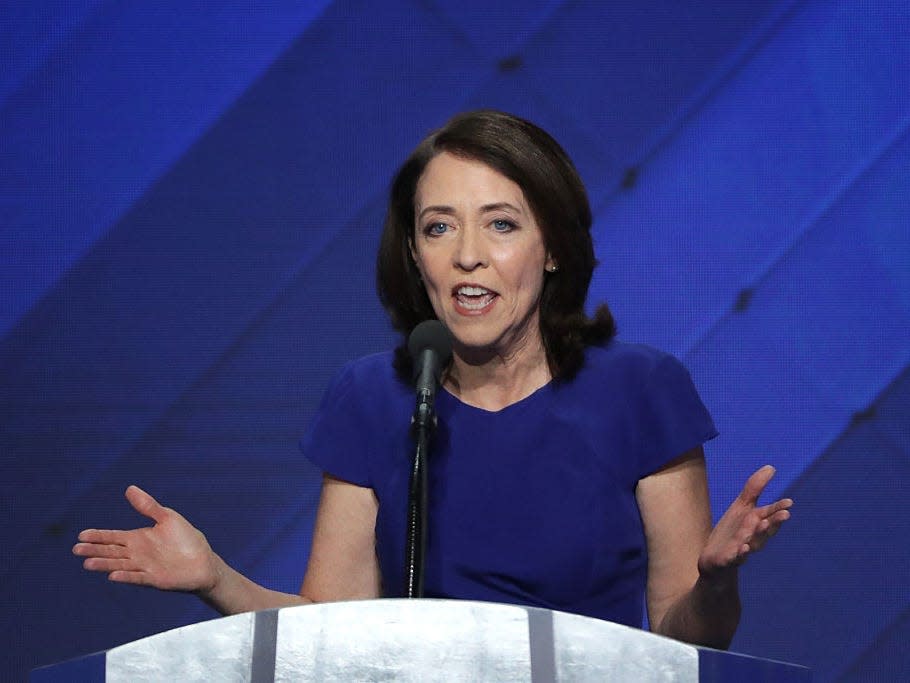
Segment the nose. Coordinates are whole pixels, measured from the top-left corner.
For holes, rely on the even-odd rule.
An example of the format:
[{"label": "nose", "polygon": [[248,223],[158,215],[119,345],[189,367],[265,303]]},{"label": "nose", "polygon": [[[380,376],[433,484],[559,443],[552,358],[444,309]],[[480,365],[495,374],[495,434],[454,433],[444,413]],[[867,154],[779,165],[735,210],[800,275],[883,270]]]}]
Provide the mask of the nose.
[{"label": "nose", "polygon": [[465,227],[459,232],[455,249],[453,255],[453,261],[456,268],[465,271],[471,271],[487,265],[488,260],[481,231],[472,227]]}]

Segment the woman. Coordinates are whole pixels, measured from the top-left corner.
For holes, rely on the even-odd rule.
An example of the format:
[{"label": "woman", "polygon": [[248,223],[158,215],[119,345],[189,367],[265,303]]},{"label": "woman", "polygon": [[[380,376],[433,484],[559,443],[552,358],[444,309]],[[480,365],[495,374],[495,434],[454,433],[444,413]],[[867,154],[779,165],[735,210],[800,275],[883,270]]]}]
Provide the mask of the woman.
[{"label": "woman", "polygon": [[[480,599],[548,607],[640,626],[643,593],[652,631],[712,647],[728,647],[740,617],[736,568],[789,518],[790,499],[759,507],[756,501],[775,470],[766,466],[751,476],[741,494],[712,530],[702,444],[717,433],[684,368],[673,358],[650,348],[615,342],[613,321],[605,306],[589,319],[582,308],[595,263],[590,235],[591,216],[585,190],[569,158],[548,134],[526,121],[494,111],[461,114],[421,143],[395,178],[378,260],[378,292],[396,327],[406,335],[423,319],[438,318],[451,330],[455,350],[437,399],[439,423],[430,458],[430,516],[426,596]],[[83,530],[74,549],[89,570],[108,572],[111,580],[193,592],[224,614],[310,602],[401,595],[409,451],[408,421],[413,405],[407,354],[400,350],[351,362],[334,381],[304,441],[304,453],[326,472],[307,571],[299,595],[287,595],[258,586],[227,566],[185,519],[134,486],[126,491],[132,506],[155,521],[154,527],[129,531]]]}]

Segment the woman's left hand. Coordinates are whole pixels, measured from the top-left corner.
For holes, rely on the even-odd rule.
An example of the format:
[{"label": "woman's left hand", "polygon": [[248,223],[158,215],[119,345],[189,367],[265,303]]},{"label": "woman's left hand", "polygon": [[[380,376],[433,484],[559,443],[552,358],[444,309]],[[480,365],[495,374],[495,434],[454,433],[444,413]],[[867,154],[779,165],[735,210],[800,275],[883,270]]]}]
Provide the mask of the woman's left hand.
[{"label": "woman's left hand", "polygon": [[772,466],[766,465],[751,475],[742,491],[726,511],[712,531],[699,557],[698,564],[699,575],[708,579],[723,575],[741,565],[751,553],[758,551],[779,529],[790,516],[789,508],[793,505],[792,499],[782,499],[768,505],[758,506],[758,499],[776,471]]}]

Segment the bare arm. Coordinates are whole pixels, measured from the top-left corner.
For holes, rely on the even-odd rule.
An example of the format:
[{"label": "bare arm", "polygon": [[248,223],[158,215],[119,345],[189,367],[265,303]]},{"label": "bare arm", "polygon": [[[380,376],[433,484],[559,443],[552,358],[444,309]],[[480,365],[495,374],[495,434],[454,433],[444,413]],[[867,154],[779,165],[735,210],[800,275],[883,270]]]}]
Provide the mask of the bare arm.
[{"label": "bare arm", "polygon": [[379,598],[381,594],[379,565],[375,550],[375,526],[379,503],[372,489],[358,486],[326,475],[324,481],[308,566],[301,588],[301,594],[314,601]]},{"label": "bare arm", "polygon": [[[112,581],[155,587],[162,590],[192,592],[223,614],[228,614],[328,600],[378,596],[378,566],[372,544],[376,507],[372,490],[327,477],[323,486],[307,577],[299,596],[271,590],[257,584],[231,568],[211,549],[204,535],[176,511],[161,505],[151,496],[135,486],[127,488],[126,497],[135,509],[155,522],[151,527],[125,531],[88,529],[82,532],[72,552],[84,558],[85,569],[107,573]],[[334,553],[359,553],[355,556],[333,557]]]},{"label": "bare arm", "polygon": [[738,588],[738,567],[750,553],[760,549],[788,517],[792,500],[786,499],[761,507],[757,506],[758,497],[774,473],[773,467],[764,467],[752,475],[741,493],[712,531],[704,458],[700,447],[683,455],[658,472],[640,481],[637,496],[645,529],[649,555],[647,598],[650,624],[653,631],[681,640],[717,648],[728,648],[738,624],[741,611]]}]

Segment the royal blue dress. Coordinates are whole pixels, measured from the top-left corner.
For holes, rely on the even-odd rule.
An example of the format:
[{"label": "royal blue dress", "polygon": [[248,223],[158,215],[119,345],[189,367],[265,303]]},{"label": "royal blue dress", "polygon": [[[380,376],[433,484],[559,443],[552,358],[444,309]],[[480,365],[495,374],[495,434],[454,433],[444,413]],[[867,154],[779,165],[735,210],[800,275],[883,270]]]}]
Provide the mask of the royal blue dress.
[{"label": "royal blue dress", "polygon": [[[437,393],[438,428],[431,446],[429,465],[429,513],[425,597],[469,599],[527,605],[576,613],[638,627],[642,624],[648,556],[635,494],[637,482],[666,463],[718,434],[685,368],[674,357],[651,348],[614,341],[603,347],[589,347],[582,369],[570,383],[551,382],[515,404],[494,413],[466,405],[443,389]],[[408,430],[415,399],[413,389],[395,377],[391,352],[365,357],[346,366],[332,383],[301,444],[307,457],[330,475],[374,490],[379,503],[376,544],[385,597],[403,596],[405,588],[404,564],[409,470],[414,447]]]}]

